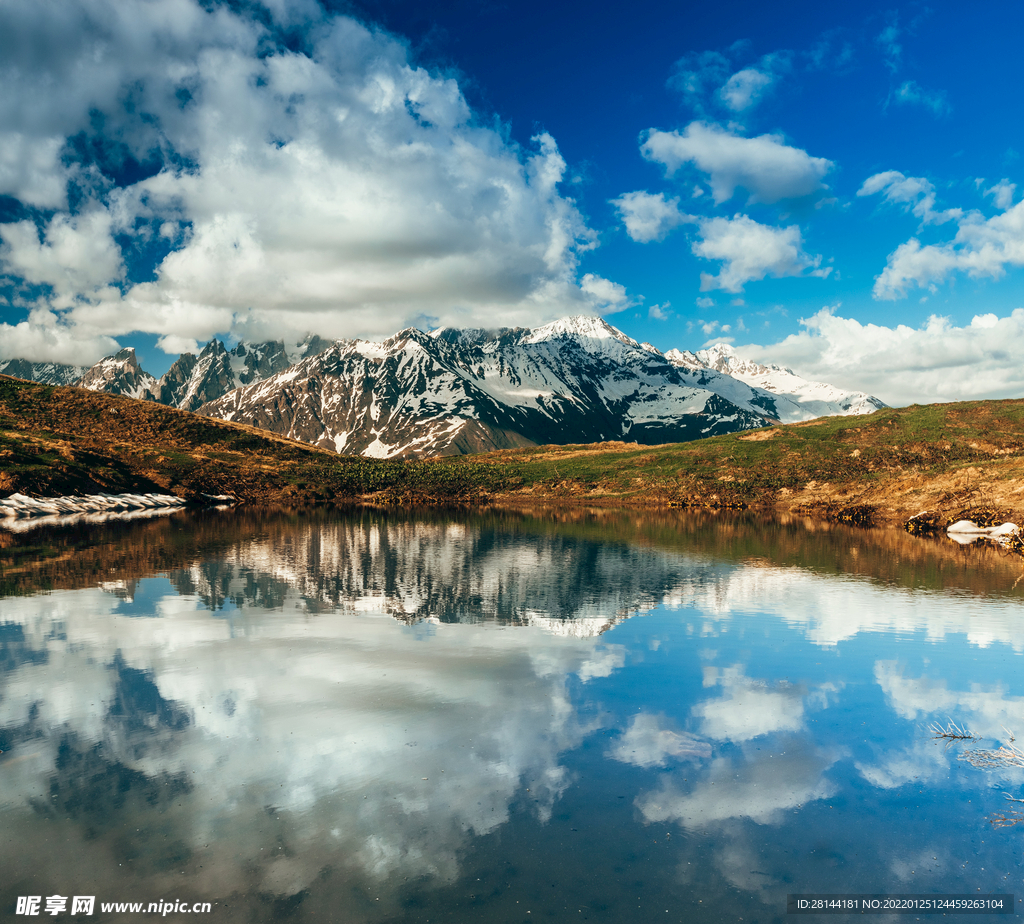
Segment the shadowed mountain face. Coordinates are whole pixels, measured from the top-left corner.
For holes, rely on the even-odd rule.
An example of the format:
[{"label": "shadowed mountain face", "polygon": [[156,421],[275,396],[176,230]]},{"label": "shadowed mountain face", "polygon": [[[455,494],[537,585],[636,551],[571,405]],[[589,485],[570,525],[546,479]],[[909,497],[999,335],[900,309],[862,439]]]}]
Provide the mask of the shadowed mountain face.
[{"label": "shadowed mountain face", "polygon": [[160,380],[155,398],[161,403],[193,411],[203,404],[216,399],[237,387],[259,380],[287,368],[292,363],[282,342],[274,341],[247,346],[241,342],[229,352],[220,340],[211,340],[197,357],[189,353],[183,354]]},{"label": "shadowed mountain face", "polygon": [[748,401],[746,409],[707,389],[695,386],[658,351],[635,342],[602,321],[577,317],[535,329],[507,329],[496,332],[441,330],[429,334],[409,329],[382,343],[339,341],[328,350],[272,377],[235,391],[199,409],[202,414],[257,426],[337,451],[381,458],[451,455],[517,446],[625,440],[648,444],[682,441],[769,425],[768,416]]},{"label": "shadowed mountain face", "polygon": [[18,378],[54,385],[71,385],[80,379],[87,371],[87,367],[78,366],[59,363],[39,362],[33,362],[23,359],[0,360],[0,373]]}]

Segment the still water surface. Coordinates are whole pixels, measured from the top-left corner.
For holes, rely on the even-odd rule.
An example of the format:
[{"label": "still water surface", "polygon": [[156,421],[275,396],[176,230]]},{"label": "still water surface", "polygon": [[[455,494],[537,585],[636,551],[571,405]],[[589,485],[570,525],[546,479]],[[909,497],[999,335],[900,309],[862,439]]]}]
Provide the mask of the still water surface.
[{"label": "still water surface", "polygon": [[[899,534],[695,514],[651,515],[581,512],[560,515],[180,514],[157,521],[56,528],[0,538],[0,919],[12,919],[19,895],[96,895],[95,921],[133,918],[101,911],[101,901],[211,901],[210,923],[280,921],[385,922],[784,921],[787,892],[1015,893],[1024,899],[1023,827],[992,825],[1024,805],[1024,768],[981,769],[961,759],[967,748],[993,748],[1024,732],[1024,586],[1020,559]],[[975,743],[933,741],[927,725],[952,719],[981,736]]]}]

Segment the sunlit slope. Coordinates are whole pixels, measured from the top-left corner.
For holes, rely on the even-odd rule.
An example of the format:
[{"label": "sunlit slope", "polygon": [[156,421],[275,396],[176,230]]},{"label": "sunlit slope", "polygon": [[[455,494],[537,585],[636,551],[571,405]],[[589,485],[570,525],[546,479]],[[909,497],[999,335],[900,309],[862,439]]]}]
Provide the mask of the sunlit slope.
[{"label": "sunlit slope", "polygon": [[698,503],[713,506],[744,505],[778,505],[784,508],[834,501],[880,505],[882,515],[900,516],[928,508],[946,508],[959,503],[983,502],[1024,510],[1024,400],[1006,400],[889,408],[862,416],[820,418],[812,421],[708,438],[690,443],[652,446],[617,443],[512,450],[486,455],[515,466],[532,495],[592,497],[611,495],[637,500]]},{"label": "sunlit slope", "polygon": [[56,387],[0,376],[0,497],[19,491],[39,496],[132,491],[162,491],[187,497],[202,493],[228,494],[249,502],[310,502],[344,500],[388,489],[460,496],[472,490],[503,488],[500,466],[484,465],[470,477],[470,467],[453,467],[451,462],[403,463],[342,456],[244,425],[223,422],[146,401],[71,387]]}]

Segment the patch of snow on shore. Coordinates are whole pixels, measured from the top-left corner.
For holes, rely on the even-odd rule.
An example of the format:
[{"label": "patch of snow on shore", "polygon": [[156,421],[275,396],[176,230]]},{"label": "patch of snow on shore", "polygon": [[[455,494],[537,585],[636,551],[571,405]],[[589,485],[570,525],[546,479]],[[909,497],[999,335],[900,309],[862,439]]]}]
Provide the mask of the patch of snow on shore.
[{"label": "patch of snow on shore", "polygon": [[184,499],[173,495],[153,494],[126,494],[114,495],[106,494],[44,498],[34,498],[16,493],[0,500],[0,518],[18,519],[32,517],[117,513],[137,510],[176,509],[187,503]]}]

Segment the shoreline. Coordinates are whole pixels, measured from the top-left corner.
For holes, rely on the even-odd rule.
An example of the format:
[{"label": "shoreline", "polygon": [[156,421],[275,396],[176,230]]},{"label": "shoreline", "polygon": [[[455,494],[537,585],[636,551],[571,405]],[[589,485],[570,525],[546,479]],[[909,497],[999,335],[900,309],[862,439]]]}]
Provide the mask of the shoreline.
[{"label": "shoreline", "polygon": [[925,511],[935,523],[972,510],[1024,524],[1024,400],[985,401],[879,410],[869,415],[824,418],[676,444],[646,445],[620,442],[518,448],[479,454],[403,461],[344,456],[271,433],[121,396],[26,382],[0,375],[0,498],[12,494],[46,497],[121,494],[162,494],[202,504],[204,495],[229,496],[249,506],[334,506],[415,507],[419,506],[592,507],[634,509],[745,509],[866,525],[900,526]]}]

